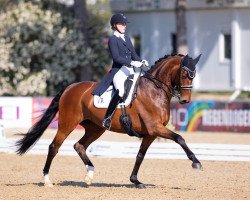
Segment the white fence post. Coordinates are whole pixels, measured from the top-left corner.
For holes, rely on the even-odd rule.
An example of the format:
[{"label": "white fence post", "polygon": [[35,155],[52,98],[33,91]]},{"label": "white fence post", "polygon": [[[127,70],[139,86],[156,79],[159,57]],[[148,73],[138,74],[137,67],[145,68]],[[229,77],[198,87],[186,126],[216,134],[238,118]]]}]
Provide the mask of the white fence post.
[{"label": "white fence post", "polygon": [[0,126],[0,140],[5,140],[6,138],[4,134],[4,127],[1,123]]}]

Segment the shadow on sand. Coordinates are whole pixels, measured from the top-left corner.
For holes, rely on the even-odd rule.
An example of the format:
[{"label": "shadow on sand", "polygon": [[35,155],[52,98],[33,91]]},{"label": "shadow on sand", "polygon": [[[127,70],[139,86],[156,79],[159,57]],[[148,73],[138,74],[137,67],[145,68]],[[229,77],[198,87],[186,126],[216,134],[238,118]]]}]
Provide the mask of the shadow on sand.
[{"label": "shadow on sand", "polygon": [[[87,185],[85,182],[75,181],[61,181],[63,182],[56,183],[53,185],[60,186],[64,186],[83,187],[87,188],[91,187],[102,188],[120,188],[118,187],[125,188],[135,188],[137,187],[133,184],[117,184],[111,183],[113,184],[103,183],[92,183],[91,185]],[[14,187],[18,186],[22,186],[33,185],[40,187],[44,187],[44,183],[40,182],[41,183],[29,183],[11,184],[6,184],[4,185]],[[187,188],[175,187],[171,187],[168,189],[175,190],[183,190],[187,191],[196,190],[195,188]],[[145,184],[146,188],[156,188],[156,185],[152,184]],[[158,185],[157,188],[165,188],[165,186]]]},{"label": "shadow on sand", "polygon": [[[76,187],[74,186],[83,187],[98,187],[102,188],[103,186],[103,188],[108,187],[120,187],[131,188],[135,188],[135,185],[133,184],[117,184],[111,183],[113,184],[103,183],[92,183],[91,185],[87,185],[87,184],[83,182],[71,181],[65,181],[58,183],[55,185],[64,186],[72,186]],[[156,187],[155,185],[151,184],[145,184],[146,188],[152,188]]]}]

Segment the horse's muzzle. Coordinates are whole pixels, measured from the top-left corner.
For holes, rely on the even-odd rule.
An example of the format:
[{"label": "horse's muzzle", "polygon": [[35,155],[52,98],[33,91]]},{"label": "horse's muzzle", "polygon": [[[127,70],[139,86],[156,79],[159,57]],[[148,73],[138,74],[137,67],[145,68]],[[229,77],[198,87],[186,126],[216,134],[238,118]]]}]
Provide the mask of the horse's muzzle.
[{"label": "horse's muzzle", "polygon": [[179,103],[182,104],[190,103],[189,102],[189,100],[185,99],[180,99]]}]

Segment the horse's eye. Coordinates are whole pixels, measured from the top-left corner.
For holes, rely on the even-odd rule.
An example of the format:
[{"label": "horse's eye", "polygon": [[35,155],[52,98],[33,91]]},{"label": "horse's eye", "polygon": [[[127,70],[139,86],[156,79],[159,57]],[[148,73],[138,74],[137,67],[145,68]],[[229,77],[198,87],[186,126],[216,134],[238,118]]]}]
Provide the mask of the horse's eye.
[{"label": "horse's eye", "polygon": [[182,79],[186,79],[188,77],[186,75],[182,75]]}]

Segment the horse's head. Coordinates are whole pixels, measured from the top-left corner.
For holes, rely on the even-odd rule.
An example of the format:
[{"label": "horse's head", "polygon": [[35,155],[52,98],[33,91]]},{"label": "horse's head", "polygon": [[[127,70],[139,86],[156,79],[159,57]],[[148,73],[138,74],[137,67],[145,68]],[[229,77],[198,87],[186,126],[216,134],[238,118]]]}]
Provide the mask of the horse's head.
[{"label": "horse's head", "polygon": [[175,88],[179,93],[179,102],[182,104],[189,103],[191,98],[192,83],[196,73],[196,64],[197,64],[199,60],[201,55],[200,54],[197,58],[193,59],[187,55],[182,58],[178,71],[178,72],[177,80],[175,80],[176,85],[174,86],[177,88]]},{"label": "horse's head", "polygon": [[145,77],[151,80],[157,87],[163,89],[168,96],[173,96],[178,97],[181,104],[190,103],[193,78],[195,77],[196,69],[196,65],[199,60],[201,55],[194,59],[193,59],[187,55],[186,56],[180,55],[172,56],[166,55],[155,62],[155,65],[146,73]]}]

